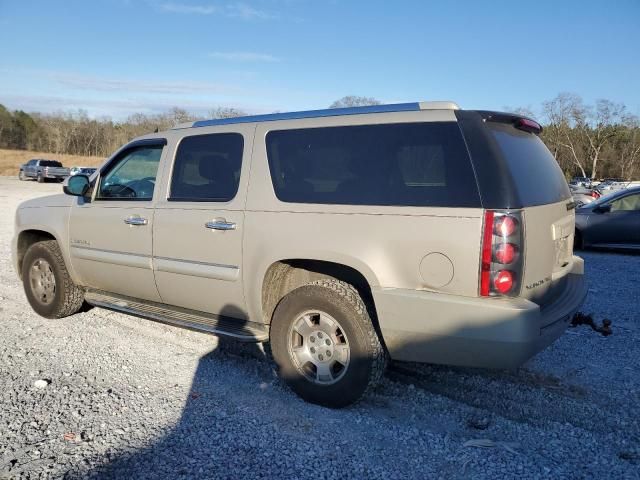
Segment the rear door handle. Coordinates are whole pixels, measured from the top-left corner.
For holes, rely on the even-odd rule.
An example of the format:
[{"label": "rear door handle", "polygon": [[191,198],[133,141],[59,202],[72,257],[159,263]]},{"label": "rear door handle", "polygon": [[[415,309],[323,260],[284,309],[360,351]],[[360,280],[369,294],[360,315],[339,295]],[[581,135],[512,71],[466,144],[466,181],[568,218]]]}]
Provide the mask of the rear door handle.
[{"label": "rear door handle", "polygon": [[148,224],[148,220],[147,219],[135,216],[131,216],[124,219],[124,223],[129,225],[138,226],[143,226]]},{"label": "rear door handle", "polygon": [[216,220],[205,223],[205,227],[209,229],[226,231],[231,230],[236,230],[236,223],[232,222],[228,222],[225,220]]}]

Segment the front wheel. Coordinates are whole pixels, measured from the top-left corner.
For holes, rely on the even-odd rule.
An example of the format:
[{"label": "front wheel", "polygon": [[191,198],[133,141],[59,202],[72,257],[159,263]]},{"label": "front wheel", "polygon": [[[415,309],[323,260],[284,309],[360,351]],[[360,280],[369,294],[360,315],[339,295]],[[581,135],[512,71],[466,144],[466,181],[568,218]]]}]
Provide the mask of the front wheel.
[{"label": "front wheel", "polygon": [[18,178],[20,181],[24,181],[25,179],[24,173],[21,169],[19,172]]},{"label": "front wheel", "polygon": [[375,330],[364,303],[357,290],[347,283],[333,279],[314,282],[296,289],[284,297],[275,310],[271,326],[270,341],[272,354],[281,376],[291,389],[306,401],[333,408],[345,407],[357,401],[381,380],[386,364],[386,354]]},{"label": "front wheel", "polygon": [[74,314],[81,310],[84,300],[84,291],[74,284],[66,268],[58,243],[54,239],[33,244],[26,252],[22,266],[22,279],[27,298],[34,311],[45,318],[61,318]]}]

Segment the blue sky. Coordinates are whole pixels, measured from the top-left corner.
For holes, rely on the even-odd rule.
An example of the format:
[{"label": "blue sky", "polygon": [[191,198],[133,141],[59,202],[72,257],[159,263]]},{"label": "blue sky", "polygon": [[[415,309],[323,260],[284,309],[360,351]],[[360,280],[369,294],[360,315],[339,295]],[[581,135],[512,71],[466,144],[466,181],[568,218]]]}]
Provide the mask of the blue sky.
[{"label": "blue sky", "polygon": [[155,113],[177,106],[202,114],[217,106],[236,106],[252,113],[322,108],[346,94],[373,96],[385,102],[452,99],[465,108],[501,109],[506,106],[538,109],[541,102],[563,91],[578,93],[589,103],[601,97],[625,103],[631,112],[640,115],[640,1],[435,1],[187,0],[0,0],[0,102],[10,108],[44,112],[84,109],[92,116],[110,116],[118,120],[134,112]]}]

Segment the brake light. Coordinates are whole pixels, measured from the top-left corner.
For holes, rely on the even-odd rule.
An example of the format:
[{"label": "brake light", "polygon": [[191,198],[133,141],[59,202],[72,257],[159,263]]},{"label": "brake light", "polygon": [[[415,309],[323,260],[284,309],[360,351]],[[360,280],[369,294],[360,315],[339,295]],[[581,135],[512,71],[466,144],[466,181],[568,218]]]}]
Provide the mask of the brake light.
[{"label": "brake light", "polygon": [[496,247],[495,252],[495,257],[498,262],[502,264],[508,264],[512,263],[515,258],[517,250],[516,246],[510,243],[502,243]]},{"label": "brake light", "polygon": [[516,211],[498,211],[486,210],[484,217],[480,278],[480,296],[513,295],[518,295],[522,271],[522,257],[520,253],[523,247],[523,226],[521,213]]},{"label": "brake light", "polygon": [[591,192],[590,196],[594,198],[594,199],[598,199],[601,195],[596,191],[595,190]]},{"label": "brake light", "polygon": [[539,135],[542,131],[542,126],[536,122],[532,120],[525,118],[519,118],[514,122],[515,127],[521,130],[525,131]]},{"label": "brake light", "polygon": [[494,223],[494,212],[487,210],[485,213],[481,264],[481,296],[488,296],[490,292],[490,277],[492,253],[492,227]]},{"label": "brake light", "polygon": [[514,217],[507,215],[503,215],[505,216],[498,217],[494,223],[494,232],[495,234],[503,237],[507,237],[513,234],[513,233],[517,227],[517,221]]},{"label": "brake light", "polygon": [[506,294],[510,291],[513,286],[513,282],[514,280],[512,272],[507,270],[501,270],[495,275],[493,283],[496,290],[502,294]]}]

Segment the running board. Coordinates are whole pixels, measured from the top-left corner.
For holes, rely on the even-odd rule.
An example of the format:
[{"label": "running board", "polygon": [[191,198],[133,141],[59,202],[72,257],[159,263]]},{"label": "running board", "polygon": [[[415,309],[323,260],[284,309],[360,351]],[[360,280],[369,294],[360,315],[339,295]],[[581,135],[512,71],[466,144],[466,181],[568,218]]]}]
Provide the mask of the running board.
[{"label": "running board", "polygon": [[267,341],[269,337],[268,326],[259,323],[192,310],[100,291],[88,290],[85,295],[85,300],[91,305],[145,318],[164,323],[194,330],[222,336],[227,336],[243,342],[260,342]]}]

